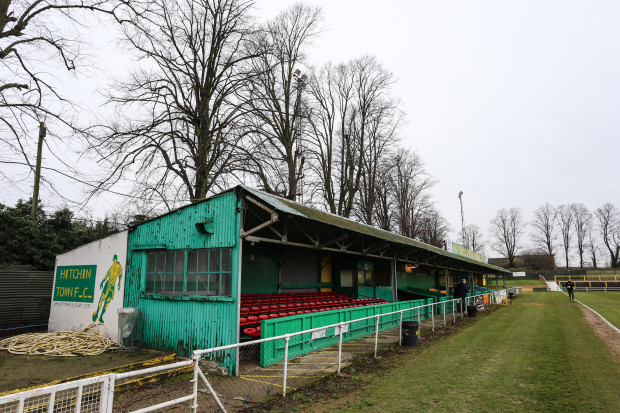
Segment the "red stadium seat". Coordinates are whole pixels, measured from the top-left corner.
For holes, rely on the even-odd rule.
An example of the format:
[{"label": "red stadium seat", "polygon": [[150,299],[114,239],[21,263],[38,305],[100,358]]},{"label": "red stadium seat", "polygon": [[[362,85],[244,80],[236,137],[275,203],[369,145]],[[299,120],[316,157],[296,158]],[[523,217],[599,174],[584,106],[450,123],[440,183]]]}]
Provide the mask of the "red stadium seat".
[{"label": "red stadium seat", "polygon": [[249,336],[253,337],[257,337],[260,335],[260,331],[256,328],[247,328],[243,330],[243,333]]}]

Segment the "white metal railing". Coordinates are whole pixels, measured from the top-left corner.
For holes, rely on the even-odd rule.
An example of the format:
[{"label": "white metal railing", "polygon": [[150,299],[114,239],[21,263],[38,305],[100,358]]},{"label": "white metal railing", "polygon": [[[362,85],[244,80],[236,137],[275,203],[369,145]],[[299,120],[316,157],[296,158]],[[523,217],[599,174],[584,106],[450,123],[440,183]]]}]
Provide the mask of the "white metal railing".
[{"label": "white metal railing", "polygon": [[620,287],[589,287],[585,286],[587,287],[577,287],[573,288],[577,291],[594,292],[600,291],[605,292],[609,292],[620,291]]},{"label": "white metal railing", "polygon": [[[103,413],[112,412],[115,384],[118,380],[171,370],[194,365],[192,380],[192,393],[161,403],[133,411],[132,413],[143,413],[165,409],[182,403],[191,402],[191,408],[194,413],[198,412],[198,388],[200,382],[204,385],[221,411],[226,412],[225,408],[218,395],[201,369],[199,363],[204,356],[226,350],[237,349],[237,356],[242,347],[283,339],[285,344],[284,350],[282,380],[282,395],[286,397],[288,376],[289,344],[293,337],[334,328],[334,337],[338,336],[338,354],[336,371],[341,372],[343,357],[343,337],[351,323],[374,319],[374,356],[377,356],[381,318],[398,315],[398,324],[399,344],[402,345],[402,322],[405,315],[420,322],[422,313],[430,312],[430,327],[434,331],[437,323],[436,316],[441,312],[442,318],[441,322],[445,327],[450,312],[455,323],[458,312],[463,317],[466,306],[462,306],[459,298],[424,305],[337,323],[273,337],[194,351],[190,360],[123,373],[114,373],[36,389],[0,397],[0,413],[48,412]],[[496,304],[511,293],[518,294],[520,286],[503,290],[495,290],[481,293],[477,296],[467,297],[464,304],[469,304],[481,295],[489,295],[489,305]],[[393,318],[387,321],[393,324]],[[452,311],[445,311],[449,307]]]},{"label": "white metal railing", "polygon": [[51,413],[62,411],[80,413],[106,413],[112,411],[115,378],[115,374],[103,375],[21,392],[0,397],[0,413],[47,412]]}]

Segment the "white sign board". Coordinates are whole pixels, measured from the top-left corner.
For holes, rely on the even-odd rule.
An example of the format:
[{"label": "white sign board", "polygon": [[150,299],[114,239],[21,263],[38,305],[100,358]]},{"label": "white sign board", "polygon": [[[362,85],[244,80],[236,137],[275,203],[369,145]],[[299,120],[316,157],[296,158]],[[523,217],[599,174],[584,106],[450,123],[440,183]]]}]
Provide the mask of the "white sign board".
[{"label": "white sign board", "polygon": [[524,272],[513,272],[512,275],[514,277],[525,277],[526,275],[526,273]]},{"label": "white sign board", "polygon": [[90,243],[56,257],[56,263],[54,283],[48,328],[49,332],[58,331],[77,331],[82,330],[94,323],[101,323],[104,327],[99,327],[99,331],[113,340],[118,341],[118,317],[117,310],[123,306],[127,256],[127,244],[128,232],[124,231]]}]

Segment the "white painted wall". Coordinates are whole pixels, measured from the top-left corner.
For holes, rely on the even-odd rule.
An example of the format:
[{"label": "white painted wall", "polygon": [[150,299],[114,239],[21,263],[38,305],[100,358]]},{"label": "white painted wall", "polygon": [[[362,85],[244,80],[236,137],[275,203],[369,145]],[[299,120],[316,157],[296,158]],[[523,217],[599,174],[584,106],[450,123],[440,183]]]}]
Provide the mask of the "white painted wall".
[{"label": "white painted wall", "polygon": [[[58,331],[78,331],[101,319],[105,327],[99,327],[99,331],[118,342],[118,318],[117,309],[123,308],[124,288],[126,273],[128,231],[125,231],[85,245],[56,257],[56,264],[49,323],[48,328],[49,332]],[[108,297],[112,296],[102,317],[98,305],[106,289]],[[94,322],[93,318],[97,310],[97,316]],[[113,259],[116,254],[117,264]]]}]

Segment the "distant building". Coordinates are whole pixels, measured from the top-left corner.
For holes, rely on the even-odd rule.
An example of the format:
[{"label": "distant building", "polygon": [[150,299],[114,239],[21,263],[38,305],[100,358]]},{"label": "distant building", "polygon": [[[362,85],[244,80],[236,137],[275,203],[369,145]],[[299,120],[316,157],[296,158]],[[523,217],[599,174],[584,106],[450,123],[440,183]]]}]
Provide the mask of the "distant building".
[{"label": "distant building", "polygon": [[[519,255],[515,257],[515,267],[520,268],[536,270],[555,270],[556,266],[554,254],[528,254],[526,255]],[[488,261],[489,264],[504,268],[508,268],[508,260],[504,258],[489,258]]]}]

